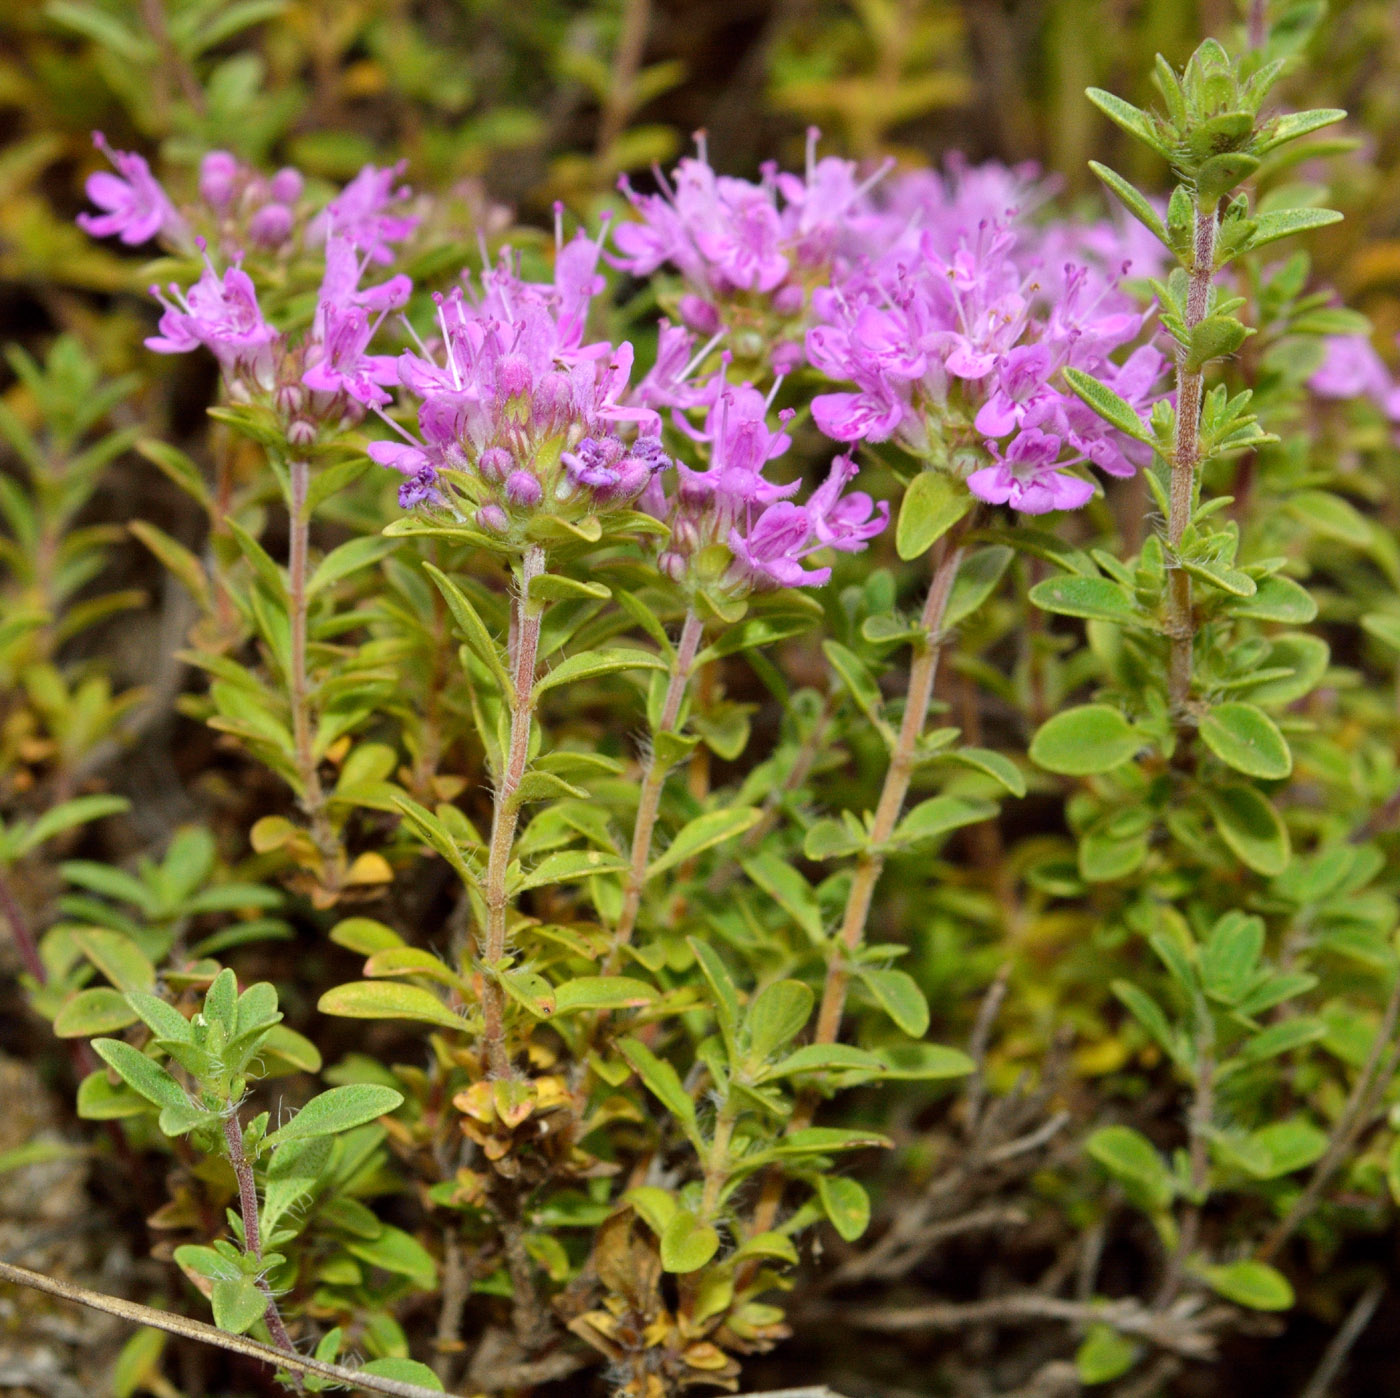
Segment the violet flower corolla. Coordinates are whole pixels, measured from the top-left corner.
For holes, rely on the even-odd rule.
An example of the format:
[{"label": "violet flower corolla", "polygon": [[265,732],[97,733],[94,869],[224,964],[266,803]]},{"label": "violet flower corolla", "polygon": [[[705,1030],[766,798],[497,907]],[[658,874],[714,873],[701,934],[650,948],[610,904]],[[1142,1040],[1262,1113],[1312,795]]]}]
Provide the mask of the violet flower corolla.
[{"label": "violet flower corolla", "polygon": [[[889,506],[860,491],[847,491],[859,473],[850,456],[837,456],[824,482],[800,505],[793,500],[802,482],[774,483],[765,474],[766,466],[787,452],[793,440],[786,429],[793,410],[771,413],[777,386],[766,396],[750,384],[727,382],[727,354],[719,371],[697,387],[674,375],[668,378],[674,426],[706,460],[702,468],[677,455],[674,474],[657,472],[640,500],[642,507],[667,522],[671,529],[657,563],[663,573],[677,583],[712,583],[720,592],[736,595],[785,587],[822,585],[832,576],[830,566],[807,567],[806,559],[823,549],[858,552],[888,524]],[[663,398],[662,385],[650,376],[639,385],[639,393],[653,403]],[[702,405],[705,411],[703,423],[693,425],[686,413]],[[712,577],[717,548],[728,562]],[[678,346],[662,344],[678,358]]]},{"label": "violet flower corolla", "polygon": [[573,516],[631,504],[665,463],[656,411],[625,400],[634,357],[631,343],[586,342],[585,328],[589,304],[604,285],[598,269],[601,242],[581,234],[559,247],[552,283],[525,282],[509,249],[482,275],[479,289],[464,285],[436,298],[437,335],[399,357],[398,382],[416,409],[416,437],[386,418],[403,439],[371,443],[370,457],[406,477],[398,495],[403,509],[424,505],[448,508],[495,536],[526,528],[537,511]]},{"label": "violet flower corolla", "polygon": [[896,441],[917,455],[956,460],[965,471],[969,454],[993,463],[966,476],[975,497],[1029,514],[1076,507],[1088,501],[1093,491],[1067,469],[1086,460],[1112,476],[1131,476],[1145,453],[1098,418],[1063,382],[1062,370],[1071,367],[1093,374],[1141,413],[1149,403],[1167,360],[1151,345],[1138,346],[1120,366],[1110,356],[1139,337],[1145,317],[1121,285],[1126,265],[1115,276],[1094,265],[1050,258],[1018,227],[1014,210],[967,228],[965,212],[956,199],[950,204],[951,232],[926,207],[901,235],[855,268],[846,280],[813,295],[817,322],[807,333],[807,354],[812,364],[832,379],[852,386],[815,397],[812,412],[818,427],[839,442]]},{"label": "violet flower corolla", "polygon": [[862,213],[868,189],[884,175],[887,164],[861,180],[856,163],[834,157],[816,158],[817,130],[810,129],[805,174],[782,173],[772,161],[763,165],[759,182],[718,175],[710,165],[703,132],[697,135],[698,156],[681,160],[669,179],[658,170],[659,194],[638,194],[624,176],[619,186],[639,218],[617,227],[613,264],[641,278],[668,264],[680,271],[688,288],[675,305],[683,324],[707,336],[726,328],[734,336],[733,353],[744,362],[765,363],[776,374],[785,374],[801,363],[804,316],[812,288],[829,281],[843,241]]},{"label": "violet flower corolla", "polygon": [[1393,423],[1400,423],[1400,386],[1366,334],[1328,336],[1323,339],[1323,359],[1308,379],[1308,388],[1321,398],[1344,400],[1365,399],[1371,402]]},{"label": "violet flower corolla", "polygon": [[170,247],[186,251],[192,246],[190,228],[140,154],[114,150],[101,132],[93,132],[93,143],[113,165],[115,172],[99,170],[88,177],[85,188],[88,197],[102,212],[97,214],[81,213],[75,218],[78,226],[93,237],[102,238],[114,236],[128,246],[138,246],[158,237]]}]

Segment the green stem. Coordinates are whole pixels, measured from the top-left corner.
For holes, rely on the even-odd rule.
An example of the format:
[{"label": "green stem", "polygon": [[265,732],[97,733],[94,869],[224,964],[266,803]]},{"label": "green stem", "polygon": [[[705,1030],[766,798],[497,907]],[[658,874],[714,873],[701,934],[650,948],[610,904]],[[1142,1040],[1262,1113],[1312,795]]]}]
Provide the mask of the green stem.
[{"label": "green stem", "polygon": [[518,574],[518,590],[512,601],[513,681],[509,746],[495,792],[486,882],[487,919],[483,955],[486,966],[483,988],[486,1057],[489,1077],[502,1079],[511,1075],[504,1025],[505,995],[499,976],[506,951],[508,902],[505,883],[518,822],[518,806],[514,799],[527,765],[534,708],[534,688],[542,614],[530,600],[530,583],[544,571],[544,551],[536,545],[527,551]]},{"label": "green stem", "polygon": [[[630,944],[637,922],[660,802],[669,767],[657,758],[654,733],[652,748],[645,763],[631,845],[630,860],[622,907],[605,973],[616,971],[622,948]],[[679,640],[673,657],[656,734],[668,733],[675,730],[703,633],[703,624],[692,608],[686,612]]]},{"label": "green stem", "polygon": [[[1202,460],[1199,430],[1204,378],[1203,369],[1189,369],[1189,351],[1183,346],[1178,350],[1176,423],[1171,462],[1168,537],[1173,562],[1169,575],[1167,602],[1167,632],[1169,639],[1168,694],[1174,712],[1183,712],[1191,690],[1195,628],[1190,575],[1180,566],[1179,557],[1183,536],[1192,516],[1198,471]],[[1188,332],[1205,319],[1213,274],[1216,233],[1216,206],[1196,205],[1192,259],[1189,275],[1185,322]]]}]

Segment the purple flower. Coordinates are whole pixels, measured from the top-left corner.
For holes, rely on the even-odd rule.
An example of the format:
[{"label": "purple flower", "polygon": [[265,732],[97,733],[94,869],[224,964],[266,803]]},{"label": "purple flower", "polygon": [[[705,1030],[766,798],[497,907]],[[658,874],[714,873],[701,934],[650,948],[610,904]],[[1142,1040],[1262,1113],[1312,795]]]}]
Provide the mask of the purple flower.
[{"label": "purple flower", "polygon": [[396,185],[408,163],[403,161],[383,169],[368,164],[313,221],[307,231],[307,241],[312,246],[326,241],[332,230],[361,250],[370,261],[386,265],[394,260],[391,244],[403,241],[412,235],[420,221],[419,217],[393,211],[392,206],[403,203],[410,195],[409,187]]},{"label": "purple flower", "polygon": [[[581,236],[564,245],[561,232],[553,283],[525,283],[510,253],[482,276],[479,294],[464,286],[437,298],[437,336],[399,357],[398,383],[417,403],[418,451],[435,470],[455,473],[449,489],[462,490],[493,532],[508,532],[511,517],[547,504],[558,509],[627,502],[644,489],[660,462],[656,411],[627,398],[633,358],[632,345],[585,341],[588,304],[604,284],[596,272],[600,243]],[[626,437],[634,426],[643,432],[643,439],[629,449]]]},{"label": "purple flower", "polygon": [[86,185],[87,196],[104,212],[97,215],[82,213],[77,216],[78,226],[94,237],[118,236],[123,243],[135,247],[161,234],[174,243],[188,242],[188,228],[142,156],[132,153],[114,150],[99,131],[93,134],[94,145],[106,155],[117,172],[99,171],[89,176]]},{"label": "purple flower", "polygon": [[1400,422],[1400,389],[1368,337],[1364,335],[1328,336],[1323,340],[1324,356],[1322,362],[1308,380],[1308,387],[1320,397],[1336,399],[1369,398],[1391,421]]},{"label": "purple flower", "polygon": [[173,282],[166,293],[153,286],[151,291],[164,307],[156,335],[145,340],[147,347],[159,353],[184,353],[202,345],[214,353],[230,383],[271,390],[274,384],[276,351],[282,337],[262,316],[253,282],[239,266],[228,267],[221,276],[206,259],[206,268],[196,283],[184,292]]},{"label": "purple flower", "polygon": [[1061,442],[1057,436],[1030,429],[1016,436],[1004,455],[998,443],[988,440],[985,445],[995,464],[972,473],[966,482],[973,495],[987,503],[1006,504],[1023,513],[1039,514],[1082,507],[1094,494],[1092,483],[1058,470]]},{"label": "purple flower", "polygon": [[219,150],[210,152],[201,160],[198,186],[201,197],[214,209],[223,210],[233,198],[240,171],[239,161],[231,152]]},{"label": "purple flower", "polygon": [[1093,489],[1073,476],[1056,475],[1044,455],[1050,442],[1070,455],[1064,466],[1086,459],[1112,475],[1130,476],[1146,454],[1091,411],[1065,384],[1062,371],[1071,366],[1103,380],[1140,412],[1146,412],[1167,361],[1153,346],[1140,346],[1119,366],[1109,356],[1139,336],[1145,317],[1119,283],[1127,259],[1115,269],[1064,259],[1062,244],[1019,222],[1015,204],[1033,203],[1040,193],[1015,172],[957,167],[946,177],[930,173],[895,181],[884,193],[892,212],[904,221],[898,231],[877,221],[865,229],[871,254],[853,260],[849,275],[812,295],[814,322],[807,334],[808,361],[834,382],[833,391],[815,396],[813,420],[826,435],[843,442],[895,440],[917,455],[942,454],[945,444],[975,432],[996,444],[988,467],[968,482],[980,497],[1033,513],[1085,503]]}]

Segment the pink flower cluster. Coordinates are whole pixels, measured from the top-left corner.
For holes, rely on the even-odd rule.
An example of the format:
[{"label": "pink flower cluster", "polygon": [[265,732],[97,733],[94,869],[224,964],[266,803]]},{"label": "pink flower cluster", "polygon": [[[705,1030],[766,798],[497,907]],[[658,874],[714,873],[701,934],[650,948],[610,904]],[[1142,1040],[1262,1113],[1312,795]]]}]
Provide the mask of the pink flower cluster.
[{"label": "pink flower cluster", "polygon": [[967,201],[956,182],[911,176],[912,191],[895,182],[893,204],[904,224],[898,238],[856,267],[844,281],[815,292],[807,346],[808,360],[829,378],[853,386],[816,396],[813,417],[826,434],[844,442],[896,440],[918,455],[981,444],[991,463],[968,474],[968,488],[980,499],[1031,514],[1078,507],[1092,498],[1093,486],[1067,469],[1085,461],[1116,477],[1134,473],[1136,450],[1066,387],[1061,372],[1070,366],[1100,378],[1140,412],[1146,409],[1167,362],[1152,345],[1139,346],[1119,365],[1110,357],[1139,337],[1145,318],[1115,277],[1092,262],[1062,260],[1061,250],[1019,221],[1014,208],[989,217],[985,178],[976,182]]},{"label": "pink flower cluster", "polygon": [[[821,549],[858,552],[888,525],[889,506],[860,491],[847,491],[858,470],[847,455],[835,458],[826,480],[800,505],[793,500],[801,481],[778,485],[764,476],[765,466],[788,451],[792,440],[785,427],[793,411],[778,412],[776,427],[771,424],[772,393],[766,397],[749,384],[729,385],[724,366],[709,381],[694,387],[672,374],[665,390],[652,378],[639,386],[639,396],[654,402],[669,396],[676,429],[695,443],[707,460],[703,470],[677,459],[674,480],[658,473],[640,503],[670,525],[670,534],[658,564],[675,581],[685,580],[697,555],[714,544],[724,544],[734,560],[723,583],[738,592],[770,590],[782,586],[820,586],[830,579],[831,567],[805,567],[804,560]],[[690,336],[673,331],[663,335],[663,352],[677,358],[676,336],[689,345]],[[683,410],[705,407],[703,424],[693,424]]]},{"label": "pink flower cluster", "polygon": [[[116,236],[133,245],[158,237],[179,252],[197,248],[206,265],[194,284],[150,288],[163,308],[157,333],[145,342],[158,353],[182,353],[206,347],[218,360],[232,396],[244,401],[269,395],[285,420],[289,438],[301,446],[314,439],[320,424],[338,422],[390,401],[384,385],[397,382],[393,359],[368,354],[369,344],[385,315],[406,305],[413,286],[407,276],[395,275],[376,285],[360,285],[370,265],[391,263],[395,244],[411,236],[419,220],[399,208],[409,192],[397,184],[403,169],[367,167],[309,223],[299,207],[306,183],[298,171],[286,168],[269,177],[248,168],[227,151],[212,152],[202,161],[198,181],[202,206],[179,212],[140,156],[113,151],[97,136],[119,174],[97,173],[88,182],[88,194],[106,211],[100,216],[80,216],[81,225],[97,236]],[[293,342],[264,315],[253,278],[244,268],[241,242],[272,252],[289,243],[299,222],[305,246],[318,248],[325,262],[311,328]],[[221,272],[215,265],[205,238],[190,231],[200,224],[210,230],[232,260]]]},{"label": "pink flower cluster", "polygon": [[1318,397],[1341,400],[1364,399],[1370,401],[1393,423],[1400,423],[1400,386],[1367,335],[1334,335],[1323,340],[1324,358],[1309,378],[1308,386]]},{"label": "pink flower cluster", "polygon": [[509,254],[482,276],[479,293],[462,286],[436,299],[438,336],[399,357],[397,381],[416,406],[418,436],[371,444],[371,457],[406,476],[399,500],[406,507],[423,502],[473,508],[479,526],[502,535],[542,505],[555,510],[630,503],[665,464],[656,412],[626,400],[634,355],[630,343],[584,342],[588,305],[604,283],[596,270],[601,246],[581,234],[559,249],[552,284],[528,283],[521,278]]}]

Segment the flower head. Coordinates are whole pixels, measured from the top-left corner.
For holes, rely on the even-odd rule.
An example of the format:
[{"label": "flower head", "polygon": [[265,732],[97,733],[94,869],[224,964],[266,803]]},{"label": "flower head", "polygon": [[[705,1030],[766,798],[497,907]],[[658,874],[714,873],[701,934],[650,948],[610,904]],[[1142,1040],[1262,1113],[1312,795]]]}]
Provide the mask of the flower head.
[{"label": "flower head", "polygon": [[78,226],[94,237],[117,236],[125,245],[138,246],[160,235],[172,243],[183,244],[188,241],[188,229],[163,188],[151,172],[147,161],[138,154],[113,150],[101,132],[94,132],[94,145],[106,155],[117,172],[99,171],[89,176],[86,185],[87,196],[104,212],[97,215],[82,213],[77,218]]}]

